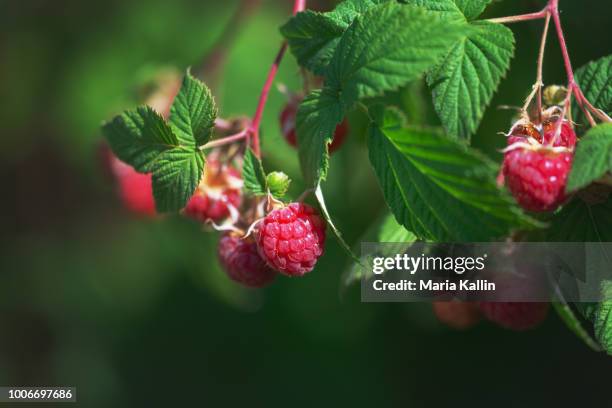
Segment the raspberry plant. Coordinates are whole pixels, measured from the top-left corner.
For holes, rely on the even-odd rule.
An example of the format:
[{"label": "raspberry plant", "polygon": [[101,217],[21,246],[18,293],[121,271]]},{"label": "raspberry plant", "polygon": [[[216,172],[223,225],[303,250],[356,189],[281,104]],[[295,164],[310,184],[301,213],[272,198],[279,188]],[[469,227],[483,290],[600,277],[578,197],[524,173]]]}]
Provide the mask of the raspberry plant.
[{"label": "raspberry plant", "polygon": [[[366,136],[369,158],[390,212],[373,226],[378,241],[397,242],[472,242],[498,240],[612,241],[612,120],[611,55],[574,71],[564,37],[557,0],[552,0],[539,12],[492,19],[479,18],[491,0],[345,0],[329,13],[307,10],[305,0],[295,0],[293,16],[279,29],[284,40],[272,65],[252,118],[220,118],[209,88],[187,71],[176,96],[156,107],[144,106],[129,110],[103,125],[103,132],[116,157],[110,159],[144,175],[135,182],[133,172],[115,171],[128,207],[151,214],[150,198],[152,194],[157,214],[181,212],[203,223],[205,227],[225,231],[219,246],[220,262],[231,278],[247,286],[260,287],[273,281],[278,273],[298,277],[310,272],[323,252],[326,226],[353,259],[358,259],[344,241],[325,205],[323,186],[328,174],[331,149],[340,148],[346,133],[347,113],[359,112],[369,120]],[[543,20],[543,34],[536,62],[536,80],[508,133],[503,164],[496,163],[472,147],[470,138],[476,131],[498,87],[508,70],[515,48],[514,34],[505,24],[532,20]],[[290,144],[296,144],[306,189],[300,197],[285,198],[291,180],[281,171],[266,173],[261,160],[260,126],[269,92],[288,47],[301,67],[305,90],[295,92],[280,116],[280,128]],[[524,329],[538,325],[546,315],[548,304],[492,304],[468,305],[452,302],[435,304],[435,311],[443,322],[462,328],[474,325],[482,316],[507,328]],[[568,326],[594,348],[612,352],[612,323],[609,300],[598,304],[569,304],[559,292],[551,301]],[[393,106],[394,92],[419,88],[421,80],[428,86],[439,121],[430,123],[409,110]],[[544,87],[542,70],[551,24],[558,38],[568,79],[564,86]],[[317,202],[319,211],[302,202],[307,198]],[[126,193],[124,186],[138,184]],[[602,282],[604,294],[610,282]]]}]

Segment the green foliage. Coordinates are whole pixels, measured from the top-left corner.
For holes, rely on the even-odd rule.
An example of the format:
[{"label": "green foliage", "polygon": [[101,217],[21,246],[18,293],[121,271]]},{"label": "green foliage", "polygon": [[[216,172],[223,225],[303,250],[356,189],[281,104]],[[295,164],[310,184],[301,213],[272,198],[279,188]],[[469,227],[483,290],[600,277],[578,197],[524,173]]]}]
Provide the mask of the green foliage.
[{"label": "green foliage", "polygon": [[612,124],[607,123],[598,126],[590,130],[585,136],[581,138],[577,146],[572,168],[567,185],[567,191],[571,192],[586,187],[591,183],[601,178],[607,173],[612,172]]},{"label": "green foliage", "polygon": [[156,207],[159,212],[176,212],[183,208],[193,194],[199,183],[203,173],[205,160],[203,155],[199,150],[183,146],[178,147],[168,150],[159,155],[157,159],[152,163],[152,171],[153,175],[152,179],[153,191]]},{"label": "green foliage", "polygon": [[[416,7],[389,2],[367,8],[365,13],[355,16],[352,23],[342,36],[335,50],[325,77],[325,87],[308,95],[299,108],[297,120],[297,131],[300,160],[304,176],[308,185],[314,186],[326,178],[328,166],[327,146],[333,138],[333,131],[348,109],[361,99],[381,95],[386,91],[395,89],[417,79],[437,63],[455,41],[466,32],[465,25],[450,19],[442,19],[435,13]],[[363,5],[371,2],[357,2]]]},{"label": "green foliage", "polygon": [[371,126],[369,134],[370,159],[377,175],[386,201],[399,223],[422,239],[441,241],[485,241],[507,235],[514,228],[534,226],[534,222],[523,214],[506,194],[495,185],[496,168],[492,163],[479,154],[433,130],[408,128],[402,129]]},{"label": "green foliage", "polygon": [[171,107],[169,123],[183,146],[201,146],[208,142],[212,134],[215,119],[217,115],[217,110],[210,90],[201,82],[193,77],[188,73],[184,78],[181,88],[174,101]]},{"label": "green foliage", "polygon": [[472,20],[478,17],[484,10],[492,0],[454,0],[458,8],[465,16],[468,20]]},{"label": "green foliage", "polygon": [[344,108],[340,105],[337,94],[327,88],[313,92],[307,95],[299,107],[297,114],[297,125],[296,129],[298,142],[298,151],[303,174],[307,185],[314,186],[326,178],[329,160],[328,147],[332,140],[336,126],[341,122],[344,116]]},{"label": "green foliage", "polygon": [[510,29],[498,24],[477,21],[470,24],[475,29],[457,43],[436,69],[432,70],[428,76],[428,82],[432,90],[434,106],[448,134],[464,138],[468,138],[477,130],[486,108],[490,102],[501,80],[505,75],[510,64],[510,60],[514,52],[514,37]]},{"label": "green foliage", "polygon": [[280,32],[288,42],[291,51],[300,65],[319,75],[324,75],[327,67],[333,55],[341,36],[355,18],[373,6],[386,2],[391,0],[347,0],[342,3],[333,11],[325,13],[316,12],[308,10],[299,13],[280,28]]},{"label": "green foliage", "polygon": [[102,130],[115,154],[121,160],[134,167],[136,171],[143,173],[152,173],[153,190],[157,211],[162,212],[176,212],[183,208],[195,190],[201,178],[205,160],[200,148],[209,140],[216,115],[216,110],[210,91],[187,72],[180,91],[171,108],[170,124],[168,125],[159,114],[149,107],[140,107],[135,110],[128,110],[102,126]]},{"label": "green foliage", "polygon": [[390,2],[370,8],[361,16],[357,17],[343,35],[332,58],[326,79],[326,85],[339,93],[339,98],[344,106],[350,106],[362,98],[377,96],[388,90],[396,89],[418,78],[438,62],[443,55],[447,53],[452,44],[467,32],[465,26],[449,19],[440,19],[436,15],[421,8]]},{"label": "green foliage", "polygon": [[[607,56],[592,62],[582,67],[576,71],[576,81],[580,86],[586,97],[594,106],[604,111],[609,115],[612,115],[612,55]],[[584,115],[575,102],[573,109],[575,113],[576,122],[585,123]]]},{"label": "green foliage", "polygon": [[603,281],[601,287],[603,301],[599,303],[595,312],[592,318],[596,338],[600,344],[608,354],[612,355],[612,281]]},{"label": "green foliage", "polygon": [[324,73],[342,34],[349,25],[343,21],[339,21],[332,18],[327,14],[320,13],[307,10],[298,14],[281,27],[281,33],[287,40],[291,51],[300,65],[319,75],[325,74]]},{"label": "green foliage", "polygon": [[247,148],[244,157],[242,172],[242,176],[245,190],[255,195],[265,195],[267,192],[267,185],[266,176],[261,162],[259,158],[257,158],[251,149]]}]

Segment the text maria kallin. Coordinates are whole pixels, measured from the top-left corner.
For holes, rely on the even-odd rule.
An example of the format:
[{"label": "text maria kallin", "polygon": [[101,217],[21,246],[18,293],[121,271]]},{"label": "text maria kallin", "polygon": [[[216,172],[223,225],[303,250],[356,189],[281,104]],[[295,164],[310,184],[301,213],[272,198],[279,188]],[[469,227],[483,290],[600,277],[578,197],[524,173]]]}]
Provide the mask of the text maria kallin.
[{"label": "text maria kallin", "polygon": [[495,291],[496,287],[496,284],[487,280],[482,279],[471,281],[467,279],[463,279],[458,282],[448,280],[441,282],[430,280],[411,281],[404,279],[397,282],[385,282],[382,280],[378,279],[373,282],[373,290],[380,291],[466,291]]}]

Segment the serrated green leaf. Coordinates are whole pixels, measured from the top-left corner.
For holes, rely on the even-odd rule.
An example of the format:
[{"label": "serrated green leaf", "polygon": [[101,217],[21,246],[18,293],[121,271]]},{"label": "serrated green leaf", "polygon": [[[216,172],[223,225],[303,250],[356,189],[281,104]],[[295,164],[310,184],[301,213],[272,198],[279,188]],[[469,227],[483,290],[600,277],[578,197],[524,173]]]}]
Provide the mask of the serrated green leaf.
[{"label": "serrated green leaf", "polygon": [[327,13],[327,15],[337,21],[342,22],[348,27],[356,17],[362,14],[374,6],[396,0],[345,0],[338,5],[332,12]]},{"label": "serrated green leaf", "polygon": [[323,193],[319,184],[315,190],[315,196],[319,205],[321,212],[325,219],[333,234],[337,241],[340,245],[347,253],[351,258],[357,262],[360,262],[359,258],[357,257],[343,238],[340,232],[336,227],[327,209]]},{"label": "serrated green leaf", "polygon": [[256,157],[252,150],[249,147],[245,152],[242,172],[242,176],[244,183],[244,188],[248,191],[256,195],[264,195],[267,193],[266,180],[266,176],[260,159]]},{"label": "serrated green leaf", "polygon": [[514,228],[534,226],[535,222],[523,214],[506,194],[495,185],[495,167],[489,160],[459,143],[432,130],[380,128],[376,126],[370,126],[368,142],[371,162],[378,177],[385,199],[398,222],[422,239],[441,241],[478,242],[505,236]]},{"label": "serrated green leaf", "polygon": [[293,17],[279,30],[288,42],[292,54],[296,57],[298,64],[318,75],[324,74],[342,35],[356,17],[371,7],[391,0],[347,0],[338,5],[332,12],[323,13],[306,10]]},{"label": "serrated green leaf", "polygon": [[328,153],[328,145],[332,141],[336,126],[343,120],[345,112],[338,99],[338,95],[329,89],[325,88],[321,90],[314,91],[305,97],[298,109],[296,130],[298,142],[298,151],[303,174],[306,184],[311,187],[317,186],[321,180],[326,178],[329,160]]},{"label": "serrated green leaf", "polygon": [[499,24],[484,22],[476,22],[469,24],[474,28],[472,32],[456,43],[452,49],[437,67],[429,73],[427,79],[432,91],[434,106],[448,134],[464,138],[468,138],[477,130],[486,108],[490,102],[501,80],[505,75],[509,67],[514,50],[514,37],[511,30]]},{"label": "serrated green leaf", "polygon": [[285,173],[281,172],[270,172],[266,177],[266,182],[269,190],[273,197],[280,199],[284,197],[288,190],[291,182],[291,180]]},{"label": "serrated green leaf", "polygon": [[217,112],[211,92],[202,82],[196,79],[188,71],[183,80],[181,88],[174,101],[171,107],[169,123],[175,133],[183,146],[201,146],[208,142],[211,136]]},{"label": "serrated green leaf", "polygon": [[454,0],[457,6],[468,20],[472,20],[480,16],[485,9],[491,2],[493,0]]},{"label": "serrated green leaf", "polygon": [[599,343],[608,354],[612,355],[612,281],[604,281],[602,284],[602,300],[598,305],[593,322],[595,335]]},{"label": "serrated green leaf", "polygon": [[[612,116],[612,54],[597,60],[589,63],[576,71],[576,81],[580,86],[585,96],[595,107],[604,111],[610,116]],[[575,113],[576,122],[585,123],[584,115],[575,102],[573,109]]]},{"label": "serrated green leaf", "polygon": [[590,130],[585,136],[581,138],[577,146],[571,172],[568,180],[567,191],[572,192],[587,186],[593,182],[601,178],[607,173],[612,171],[612,123],[604,123]]},{"label": "serrated green leaf", "polygon": [[304,67],[319,75],[323,75],[328,64],[331,59],[342,34],[349,25],[345,23],[334,19],[324,14],[308,10],[299,13],[288,21],[285,25],[281,27],[281,33],[288,42],[291,51],[297,60],[299,65]]},{"label": "serrated green leaf", "polygon": [[446,18],[457,19],[465,22],[465,18],[462,12],[458,7],[454,0],[407,0],[406,3],[412,5],[420,7],[430,11],[434,11],[440,13],[440,15]]},{"label": "serrated green leaf", "polygon": [[161,153],[179,146],[179,141],[160,115],[147,105],[133,110],[129,110],[116,117],[111,121],[103,124],[102,131],[115,155],[122,161],[132,166],[137,172],[147,173],[152,171],[152,164]]},{"label": "serrated green leaf", "polygon": [[607,201],[599,204],[591,205],[586,203],[581,199],[575,198],[553,217],[549,230],[547,231],[546,240],[553,242],[612,242],[612,199],[609,198]]},{"label": "serrated green leaf", "polygon": [[466,33],[467,25],[458,23],[454,20],[441,19],[438,14],[413,6],[390,2],[369,8],[363,15],[357,17],[343,35],[337,47],[327,72],[326,85],[339,92],[340,101],[345,106],[350,106],[362,98],[380,95],[386,91],[395,89],[419,77],[436,64],[448,51],[453,43]]},{"label": "serrated green leaf", "polygon": [[175,212],[181,210],[193,194],[199,183],[203,172],[205,160],[203,154],[198,149],[180,146],[173,149],[165,151],[153,162],[152,176],[153,193],[155,200],[157,211],[162,213],[167,212]]},{"label": "serrated green leaf", "polygon": [[409,243],[417,240],[417,236],[398,223],[393,214],[387,214],[383,219],[377,234],[377,242],[398,243]]}]

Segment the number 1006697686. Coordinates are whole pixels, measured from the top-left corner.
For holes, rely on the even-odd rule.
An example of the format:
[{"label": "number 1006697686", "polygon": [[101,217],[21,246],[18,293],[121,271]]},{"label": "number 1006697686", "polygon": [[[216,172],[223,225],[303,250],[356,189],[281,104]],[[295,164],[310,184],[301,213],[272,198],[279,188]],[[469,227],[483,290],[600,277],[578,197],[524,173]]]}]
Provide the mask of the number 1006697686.
[{"label": "number 1006697686", "polygon": [[0,387],[0,402],[76,402],[76,389],[72,387]]}]

